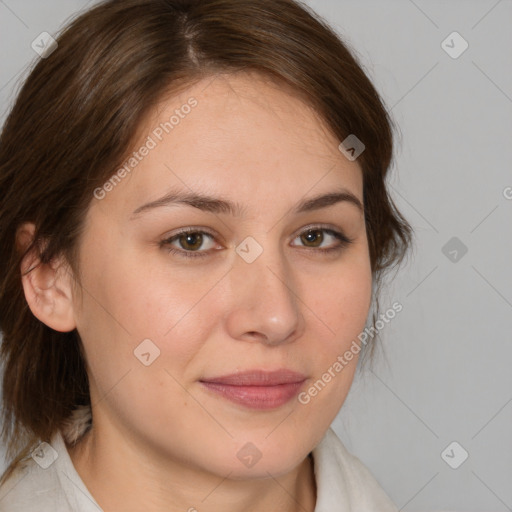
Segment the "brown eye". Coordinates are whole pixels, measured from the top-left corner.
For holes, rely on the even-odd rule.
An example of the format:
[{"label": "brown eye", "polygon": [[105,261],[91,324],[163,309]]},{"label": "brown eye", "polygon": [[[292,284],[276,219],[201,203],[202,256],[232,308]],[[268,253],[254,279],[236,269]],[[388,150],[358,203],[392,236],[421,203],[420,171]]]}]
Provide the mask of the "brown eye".
[{"label": "brown eye", "polygon": [[[322,227],[316,227],[304,230],[301,235],[297,236],[297,239],[300,239],[303,248],[308,249],[316,250],[316,252],[325,253],[341,251],[353,242],[353,239],[348,238],[344,233],[335,230]],[[328,245],[324,244],[324,242],[332,242]]]},{"label": "brown eye", "polygon": [[301,240],[307,244],[314,244],[308,246],[313,247],[318,247],[323,242],[324,238],[322,231],[324,231],[316,229],[318,230],[310,230],[305,233],[306,234],[301,235]]},{"label": "brown eye", "polygon": [[[207,257],[211,251],[207,250],[214,248],[215,236],[203,230],[195,229],[196,230],[188,229],[180,232],[175,235],[160,242],[160,247],[165,247],[168,252],[178,256],[189,257]],[[210,242],[210,246],[208,246],[208,239]]]},{"label": "brown eye", "polygon": [[181,247],[186,250],[197,250],[202,246],[203,242],[203,237],[201,233],[197,232],[198,233],[188,233],[180,235],[178,239]]}]

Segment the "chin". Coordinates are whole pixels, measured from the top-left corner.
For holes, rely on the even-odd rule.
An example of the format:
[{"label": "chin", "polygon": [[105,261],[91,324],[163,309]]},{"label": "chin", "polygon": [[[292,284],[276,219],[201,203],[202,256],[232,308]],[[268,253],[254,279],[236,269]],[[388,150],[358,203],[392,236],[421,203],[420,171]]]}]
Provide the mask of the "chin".
[{"label": "chin", "polygon": [[229,478],[235,480],[265,479],[272,476],[276,478],[287,474],[294,470],[307,456],[310,450],[304,449],[303,445],[296,442],[288,444],[276,443],[268,442],[259,444],[258,441],[252,442],[249,441],[233,443],[233,447],[230,451],[233,455],[226,458],[226,452],[217,454],[223,457],[217,472],[224,475],[229,474]]}]

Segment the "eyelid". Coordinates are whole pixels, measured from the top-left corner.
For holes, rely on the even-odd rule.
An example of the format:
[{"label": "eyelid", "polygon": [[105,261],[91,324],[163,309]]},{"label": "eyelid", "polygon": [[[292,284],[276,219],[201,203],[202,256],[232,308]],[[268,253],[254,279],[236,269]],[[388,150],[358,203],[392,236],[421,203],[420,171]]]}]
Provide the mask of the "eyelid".
[{"label": "eyelid", "polygon": [[353,241],[345,234],[344,230],[338,227],[328,224],[317,223],[313,223],[302,227],[298,230],[292,235],[292,241],[298,236],[306,232],[311,231],[319,230],[320,231],[324,231],[332,234],[334,233],[338,233],[347,239],[347,243]]}]

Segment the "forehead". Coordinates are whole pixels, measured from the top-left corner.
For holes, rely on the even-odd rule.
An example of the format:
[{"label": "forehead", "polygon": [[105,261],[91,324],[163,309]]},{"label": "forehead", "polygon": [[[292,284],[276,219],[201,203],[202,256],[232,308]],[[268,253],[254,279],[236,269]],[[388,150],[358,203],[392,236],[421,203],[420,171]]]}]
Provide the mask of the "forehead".
[{"label": "forehead", "polygon": [[253,74],[241,73],[206,78],[165,100],[152,110],[140,128],[138,140],[124,162],[124,177],[103,200],[126,208],[137,207],[143,202],[158,197],[168,189],[180,187],[189,192],[198,191],[235,198],[237,202],[250,204],[259,196],[258,204],[291,201],[295,202],[310,191],[317,193],[344,186],[358,197],[362,197],[362,175],[359,165],[346,159],[338,149],[339,142],[316,112],[290,88]]}]

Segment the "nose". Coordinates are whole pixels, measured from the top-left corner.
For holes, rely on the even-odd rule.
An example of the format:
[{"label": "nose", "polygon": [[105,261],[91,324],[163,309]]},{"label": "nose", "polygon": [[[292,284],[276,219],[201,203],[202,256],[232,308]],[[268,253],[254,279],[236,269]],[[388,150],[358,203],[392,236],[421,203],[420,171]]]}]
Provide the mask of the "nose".
[{"label": "nose", "polygon": [[298,295],[296,277],[292,270],[277,249],[273,250],[267,247],[256,260],[249,263],[237,255],[229,275],[230,295],[230,310],[227,316],[226,327],[232,338],[244,341],[264,343],[268,345],[277,345],[291,342],[299,337],[304,329],[304,318],[301,307],[302,303]]}]

